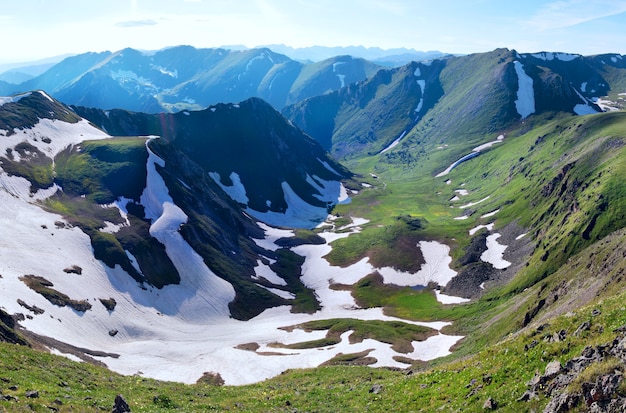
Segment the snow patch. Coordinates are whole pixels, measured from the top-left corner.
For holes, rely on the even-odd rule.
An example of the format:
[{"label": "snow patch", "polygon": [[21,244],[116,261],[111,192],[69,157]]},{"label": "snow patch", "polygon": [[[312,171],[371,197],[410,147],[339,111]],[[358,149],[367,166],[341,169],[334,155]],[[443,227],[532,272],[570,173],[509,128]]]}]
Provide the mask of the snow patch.
[{"label": "snow patch", "polygon": [[480,257],[482,261],[492,264],[496,269],[502,269],[506,268],[511,265],[511,263],[503,259],[503,254],[507,247],[506,245],[498,244],[497,239],[501,236],[499,233],[495,233],[488,236],[486,241],[487,245],[487,249]]},{"label": "snow patch", "polygon": [[465,303],[471,301],[470,299],[459,297],[442,294],[439,290],[435,290],[436,297],[439,302],[443,304],[456,304]]},{"label": "snow patch", "polygon": [[491,217],[498,213],[500,210],[501,209],[497,209],[493,211],[492,211],[481,216],[480,218],[486,218]]},{"label": "snow patch", "polygon": [[399,271],[389,267],[379,268],[379,272],[383,278],[385,283],[403,286],[427,286],[431,281],[443,286],[447,284],[457,273],[449,267],[453,259],[449,255],[450,249],[447,245],[434,241],[420,241],[419,245],[423,255],[425,262],[417,273],[413,274]]},{"label": "snow patch", "polygon": [[392,149],[397,146],[405,135],[406,134],[406,130],[404,131],[403,131],[401,135],[397,138],[390,144],[380,152],[382,154]]},{"label": "snow patch", "polygon": [[234,185],[228,186],[221,183],[221,177],[219,173],[215,172],[209,172],[209,176],[229,195],[231,199],[241,204],[248,205],[249,199],[247,196],[246,190],[240,179],[239,175],[233,171],[229,176],[233,184]]},{"label": "snow patch", "polygon": [[450,166],[440,173],[436,175],[436,177],[440,177],[444,176],[448,174],[455,168],[459,165],[464,162],[480,155],[480,152],[473,152],[471,153],[466,155],[451,164]]},{"label": "snow patch", "polygon": [[306,182],[317,190],[320,194],[313,194],[314,197],[321,201],[331,204],[337,203],[346,204],[351,202],[346,189],[340,181],[330,181],[322,179],[316,176],[311,177],[307,173]]},{"label": "snow patch", "polygon": [[310,204],[301,199],[293,190],[287,182],[283,182],[281,186],[287,206],[286,210],[282,213],[273,211],[262,212],[254,210],[248,207],[245,211],[251,216],[272,226],[279,226],[295,228],[313,228],[321,222],[325,220],[328,214],[327,207],[318,207]]},{"label": "snow patch", "polygon": [[485,228],[490,231],[493,230],[494,226],[494,223],[490,223],[490,224],[483,225],[479,225],[469,230],[469,234],[470,236],[475,234],[476,233],[480,230],[484,228]]},{"label": "snow patch", "polygon": [[603,111],[617,111],[621,110],[618,106],[617,108],[617,103],[607,99],[604,99],[600,97],[595,97],[591,100]]},{"label": "snow patch", "polygon": [[518,85],[517,98],[515,101],[516,108],[518,113],[523,119],[535,112],[535,100],[533,86],[533,79],[524,72],[523,65],[518,61],[514,61],[514,65],[518,80]]},{"label": "snow patch", "polygon": [[255,284],[258,286],[284,299],[288,299],[288,300],[297,298],[296,297],[296,295],[287,291],[282,290],[277,288],[267,287],[259,284]]},{"label": "snow patch", "polygon": [[581,104],[577,104],[573,109],[573,110],[576,114],[581,116],[583,115],[594,114],[598,112],[594,109],[594,108],[590,106],[588,101],[579,91],[574,88],[573,88],[576,93],[580,99],[585,103]]},{"label": "snow patch", "polygon": [[481,152],[481,151],[490,147],[496,144],[501,143],[504,139],[504,135],[499,135],[496,140],[488,142],[484,144],[478,146],[472,149],[473,152]]},{"label": "snow patch", "polygon": [[479,204],[489,199],[491,197],[489,196],[486,197],[476,202],[471,202],[465,205],[461,206],[458,207],[461,209],[463,209],[471,207]]},{"label": "snow patch", "polygon": [[254,269],[256,275],[255,279],[263,278],[269,282],[275,285],[286,286],[288,285],[284,279],[280,277],[271,269],[269,265],[265,264],[260,260],[257,260],[257,265]]},{"label": "snow patch", "polygon": [[264,231],[265,235],[263,239],[257,239],[253,238],[253,241],[260,247],[271,251],[275,251],[281,247],[275,244],[275,241],[281,238],[289,238],[295,235],[293,230],[288,230],[276,228],[265,224],[265,223],[260,222],[256,224]]},{"label": "snow patch", "polygon": [[549,61],[556,60],[567,61],[571,61],[576,59],[580,57],[580,55],[576,54],[563,53],[547,52],[537,53],[531,55],[534,57],[542,60]]},{"label": "snow patch", "polygon": [[339,177],[342,175],[340,174],[327,162],[317,158],[317,159],[325,168]]},{"label": "snow patch", "polygon": [[[52,159],[60,152],[69,146],[77,144],[85,140],[96,140],[109,138],[109,135],[91,125],[88,121],[83,119],[76,123],[69,123],[55,119],[55,120],[45,118],[40,120],[31,128],[20,131],[9,136],[4,136],[0,141],[0,153],[6,153],[6,148],[13,148],[20,143],[27,142],[35,147],[44,154]],[[44,140],[41,138],[48,138]]]},{"label": "snow patch", "polygon": [[586,89],[588,82],[582,82],[581,86],[580,88],[582,93],[586,93]]},{"label": "snow patch", "polygon": [[11,176],[6,173],[0,168],[0,188],[13,196],[18,198],[27,202],[38,201],[46,199],[55,194],[60,188],[57,184],[53,184],[51,187],[44,189],[40,189],[34,193],[31,192],[31,184],[26,178],[15,176]]}]

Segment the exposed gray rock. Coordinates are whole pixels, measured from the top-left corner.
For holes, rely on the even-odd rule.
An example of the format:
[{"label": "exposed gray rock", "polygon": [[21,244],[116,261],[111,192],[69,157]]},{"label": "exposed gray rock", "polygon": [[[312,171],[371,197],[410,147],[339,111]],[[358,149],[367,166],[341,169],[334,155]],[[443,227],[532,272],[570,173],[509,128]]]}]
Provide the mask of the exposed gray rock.
[{"label": "exposed gray rock", "polygon": [[575,336],[577,336],[581,334],[582,332],[590,330],[591,324],[589,321],[585,321],[578,327],[574,333]]},{"label": "exposed gray rock", "polygon": [[605,405],[610,403],[620,384],[623,379],[623,375],[621,373],[617,374],[606,374],[597,378],[595,383],[583,383],[582,387],[583,397],[588,407],[595,403],[599,406]]},{"label": "exposed gray rock", "polygon": [[496,410],[498,406],[497,402],[491,397],[489,397],[485,402],[483,406],[483,409],[486,410]]},{"label": "exposed gray rock", "polygon": [[118,394],[115,399],[113,409],[112,408],[112,413],[130,413],[131,411],[129,405],[121,394]]},{"label": "exposed gray rock", "polygon": [[548,379],[550,379],[554,377],[562,371],[562,367],[560,362],[556,360],[551,362],[546,366],[544,377]]},{"label": "exposed gray rock", "polygon": [[[624,365],[626,361],[626,338],[623,334],[617,337],[611,342],[604,345],[588,346],[583,349],[580,356],[567,361],[563,364],[556,360],[549,363],[546,367],[544,375],[536,374],[527,384],[528,388],[517,401],[529,401],[543,394],[551,398],[543,412],[557,413],[569,411],[574,408],[580,409],[581,402],[585,411],[609,413],[626,411],[626,397],[619,393],[619,388],[624,378]],[[608,358],[621,360],[621,363],[617,363],[614,371],[605,373],[592,378],[593,382],[585,382],[578,388],[572,388],[572,385],[582,372],[593,364],[606,360]]]},{"label": "exposed gray rock", "polygon": [[562,393],[552,398],[548,404],[543,411],[545,413],[556,413],[567,412],[578,404],[579,398],[578,394]]},{"label": "exposed gray rock", "polygon": [[538,399],[540,397],[535,392],[530,390],[526,390],[523,395],[519,398],[517,399],[518,403],[520,401],[529,401],[534,399]]}]

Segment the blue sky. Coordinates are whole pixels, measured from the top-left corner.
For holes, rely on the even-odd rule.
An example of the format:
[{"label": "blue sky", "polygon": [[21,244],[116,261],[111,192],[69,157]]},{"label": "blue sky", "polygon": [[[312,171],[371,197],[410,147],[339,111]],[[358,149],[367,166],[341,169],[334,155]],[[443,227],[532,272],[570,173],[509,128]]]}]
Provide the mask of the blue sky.
[{"label": "blue sky", "polygon": [[485,52],[502,46],[524,52],[551,51],[578,53],[587,55],[612,52],[626,54],[626,0],[569,0],[549,1],[527,0],[520,1],[498,0],[83,0],[21,0],[1,2],[0,13],[0,62],[25,61],[68,53],[75,54],[90,51],[118,50],[127,47],[150,50],[183,44],[199,47],[216,47],[224,45],[244,45],[250,47],[272,44],[284,44],[295,47],[318,45],[333,46],[359,45],[386,48],[404,47],[422,51],[435,50],[452,53]]}]

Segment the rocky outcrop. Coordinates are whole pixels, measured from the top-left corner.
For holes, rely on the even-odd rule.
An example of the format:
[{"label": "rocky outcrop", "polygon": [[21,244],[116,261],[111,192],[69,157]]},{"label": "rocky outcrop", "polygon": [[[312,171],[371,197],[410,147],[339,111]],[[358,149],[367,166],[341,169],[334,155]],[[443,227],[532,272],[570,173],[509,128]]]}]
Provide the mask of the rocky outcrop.
[{"label": "rocky outcrop", "polygon": [[[583,408],[590,412],[604,412],[609,413],[626,411],[626,392],[623,387],[624,372],[626,371],[626,327],[615,330],[618,334],[614,341],[601,345],[585,347],[580,356],[572,359],[562,364],[556,360],[548,363],[543,374],[536,374],[527,384],[529,389],[517,400],[522,401],[529,401],[537,398],[542,394],[550,398],[544,410],[545,413],[562,412]],[[584,331],[585,326],[581,325],[579,330]]]},{"label": "rocky outcrop", "polygon": [[14,318],[10,315],[1,309],[0,310],[0,342],[6,342],[14,344],[28,345],[28,342],[15,331],[16,324]]},{"label": "rocky outcrop", "polygon": [[130,408],[123,396],[118,394],[115,399],[114,404],[112,411],[112,413],[127,413],[131,412]]}]

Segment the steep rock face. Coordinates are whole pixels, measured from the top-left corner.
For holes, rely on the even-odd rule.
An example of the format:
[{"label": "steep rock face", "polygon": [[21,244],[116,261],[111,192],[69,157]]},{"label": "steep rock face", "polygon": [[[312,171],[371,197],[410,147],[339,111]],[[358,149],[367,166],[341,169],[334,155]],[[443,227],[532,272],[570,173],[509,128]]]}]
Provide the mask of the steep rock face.
[{"label": "steep rock face", "polygon": [[[54,97],[68,104],[108,109],[118,108],[152,113],[163,112],[174,112],[185,109],[200,110],[209,105],[221,102],[236,102],[252,97],[261,97],[277,108],[282,108],[285,104],[340,88],[351,82],[363,80],[381,67],[362,59],[354,59],[349,57],[335,58],[313,64],[303,64],[266,48],[237,51],[222,49],[198,49],[188,46],[180,46],[151,53],[146,53],[128,48],[116,52],[90,53],[67,58],[44,73],[19,85],[7,85],[5,94],[38,89],[46,90]],[[5,89],[0,84],[0,91]]]}]

